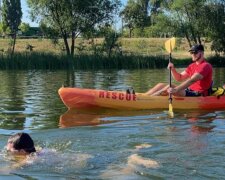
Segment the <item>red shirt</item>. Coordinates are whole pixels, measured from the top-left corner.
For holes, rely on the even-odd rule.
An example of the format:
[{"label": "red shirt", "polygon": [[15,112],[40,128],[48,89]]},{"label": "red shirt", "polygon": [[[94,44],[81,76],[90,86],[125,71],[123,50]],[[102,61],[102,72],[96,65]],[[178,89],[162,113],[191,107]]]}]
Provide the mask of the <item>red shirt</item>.
[{"label": "red shirt", "polygon": [[186,68],[185,72],[191,77],[193,74],[198,73],[202,75],[203,77],[202,79],[197,81],[191,85],[190,84],[189,89],[194,90],[192,91],[197,91],[201,93],[207,92],[210,87],[211,87],[212,81],[212,68],[211,64],[210,64],[204,60],[203,61],[199,63],[201,64],[196,64],[195,62],[191,64]]}]

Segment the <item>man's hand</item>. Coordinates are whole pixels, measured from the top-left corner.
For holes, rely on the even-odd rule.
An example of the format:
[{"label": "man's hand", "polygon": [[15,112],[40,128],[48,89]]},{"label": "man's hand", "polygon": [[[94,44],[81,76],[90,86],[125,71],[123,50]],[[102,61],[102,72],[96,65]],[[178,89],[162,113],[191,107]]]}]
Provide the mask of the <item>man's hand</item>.
[{"label": "man's hand", "polygon": [[167,68],[169,69],[171,69],[169,68],[174,69],[174,64],[170,62],[169,63]]},{"label": "man's hand", "polygon": [[169,88],[168,87],[167,92],[170,94],[174,94],[178,92],[179,91],[175,88],[171,88],[173,87]]}]

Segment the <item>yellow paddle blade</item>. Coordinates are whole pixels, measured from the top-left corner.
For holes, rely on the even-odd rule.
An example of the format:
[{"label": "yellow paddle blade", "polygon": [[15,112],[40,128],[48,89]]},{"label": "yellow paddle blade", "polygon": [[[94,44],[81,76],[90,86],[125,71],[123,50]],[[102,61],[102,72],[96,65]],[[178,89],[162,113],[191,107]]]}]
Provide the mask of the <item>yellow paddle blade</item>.
[{"label": "yellow paddle blade", "polygon": [[165,42],[165,48],[169,54],[170,53],[171,53],[174,48],[176,43],[176,39],[174,38],[175,37],[171,38]]},{"label": "yellow paddle blade", "polygon": [[169,103],[169,108],[168,115],[171,117],[169,118],[174,118],[174,116],[173,107],[171,103]]}]

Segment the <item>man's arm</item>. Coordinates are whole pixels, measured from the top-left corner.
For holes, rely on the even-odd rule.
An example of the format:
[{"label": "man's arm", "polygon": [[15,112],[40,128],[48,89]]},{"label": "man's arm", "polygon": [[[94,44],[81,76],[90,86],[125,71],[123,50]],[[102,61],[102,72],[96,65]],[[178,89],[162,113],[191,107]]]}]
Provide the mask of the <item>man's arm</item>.
[{"label": "man's arm", "polygon": [[199,80],[203,78],[203,76],[201,74],[197,73],[196,72],[193,76],[182,83],[178,86],[174,88],[170,88],[166,91],[169,93],[174,94],[182,94],[183,97],[183,93],[184,89],[188,88],[190,85]]},{"label": "man's arm", "polygon": [[183,90],[187,88],[192,84],[197,81],[202,79],[204,77],[199,73],[195,73],[195,75],[194,73],[190,79],[188,79],[173,89],[177,92]]},{"label": "man's arm", "polygon": [[172,70],[171,68],[172,75],[175,80],[179,82],[186,80],[189,76],[188,75],[185,71],[184,71],[180,73],[177,72],[175,68],[173,68]]},{"label": "man's arm", "polygon": [[175,80],[179,82],[186,80],[189,76],[186,72],[187,71],[184,71],[180,73],[177,72],[175,68],[173,63],[169,63],[167,68],[170,69],[171,68],[172,75]]}]

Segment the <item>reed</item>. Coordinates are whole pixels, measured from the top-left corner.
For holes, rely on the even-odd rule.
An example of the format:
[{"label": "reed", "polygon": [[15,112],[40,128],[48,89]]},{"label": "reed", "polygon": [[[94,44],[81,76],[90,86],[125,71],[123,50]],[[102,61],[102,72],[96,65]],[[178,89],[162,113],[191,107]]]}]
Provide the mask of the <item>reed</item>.
[{"label": "reed", "polygon": [[0,63],[0,69],[31,69],[66,69],[70,68],[77,69],[132,69],[155,68],[162,68],[166,66],[167,62],[164,56],[136,56],[132,55],[118,56],[113,56],[109,58],[107,56],[81,55],[72,57],[64,55],[57,55],[50,53],[37,53],[31,52],[33,53],[15,53],[14,56],[7,55],[1,56]]},{"label": "reed", "polygon": [[225,67],[225,57],[223,56],[212,56],[206,59],[208,59],[208,63],[209,62],[215,67]]},{"label": "reed", "polygon": [[[35,69],[44,69],[48,70],[65,69],[147,69],[162,68],[166,68],[168,61],[168,56],[156,56],[124,55],[120,55],[109,57],[102,55],[95,56],[93,55],[78,55],[73,57],[60,54],[57,55],[53,53],[45,53],[28,52],[24,53],[15,53],[14,56],[6,55],[1,55],[0,62],[0,70],[7,70],[14,69],[18,70]],[[210,63],[215,67],[225,67],[225,57],[218,57],[214,56],[207,58]],[[191,63],[191,58],[187,59],[172,59],[176,67],[184,67]]]}]

